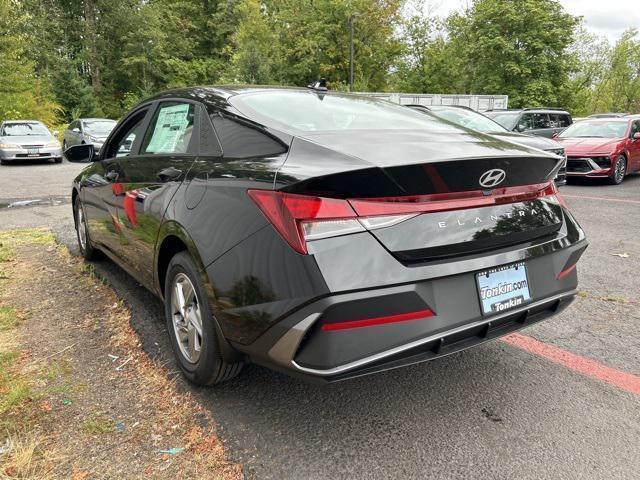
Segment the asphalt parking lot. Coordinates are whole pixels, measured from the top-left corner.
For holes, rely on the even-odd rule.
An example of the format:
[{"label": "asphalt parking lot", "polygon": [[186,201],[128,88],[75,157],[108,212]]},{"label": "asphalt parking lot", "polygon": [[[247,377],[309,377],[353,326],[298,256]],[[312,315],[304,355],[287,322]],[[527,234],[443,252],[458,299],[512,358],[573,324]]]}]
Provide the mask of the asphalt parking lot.
[{"label": "asphalt parking lot", "polygon": [[[212,389],[196,389],[183,382],[219,422],[220,434],[233,461],[241,463],[248,478],[306,478],[519,478],[523,479],[558,478],[637,478],[640,470],[640,364],[640,175],[633,175],[620,186],[591,183],[562,187],[561,191],[591,242],[579,266],[581,296],[564,314],[530,328],[508,342],[502,340],[428,363],[323,387],[309,385],[259,367],[248,366],[238,379]],[[82,165],[31,164],[0,167],[0,229],[48,225],[62,242],[76,252],[70,201],[70,181]],[[147,352],[170,365],[173,359],[164,329],[161,303],[107,260],[96,262],[96,271],[107,280],[132,311],[132,321]]]}]

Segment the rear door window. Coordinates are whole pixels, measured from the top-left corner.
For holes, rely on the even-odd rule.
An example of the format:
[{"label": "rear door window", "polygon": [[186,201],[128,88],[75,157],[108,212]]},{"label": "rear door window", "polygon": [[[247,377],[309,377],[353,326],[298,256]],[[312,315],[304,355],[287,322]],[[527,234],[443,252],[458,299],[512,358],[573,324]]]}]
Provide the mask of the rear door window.
[{"label": "rear door window", "polygon": [[569,127],[571,123],[569,115],[564,114],[549,114],[552,129],[553,128],[564,128]]},{"label": "rear door window", "polygon": [[189,153],[193,151],[192,144],[195,121],[195,105],[191,103],[179,102],[165,102],[160,104],[156,111],[147,131],[141,149],[141,154],[172,154]]},{"label": "rear door window", "polygon": [[550,120],[548,114],[544,113],[533,113],[533,129],[544,129],[551,128]]}]

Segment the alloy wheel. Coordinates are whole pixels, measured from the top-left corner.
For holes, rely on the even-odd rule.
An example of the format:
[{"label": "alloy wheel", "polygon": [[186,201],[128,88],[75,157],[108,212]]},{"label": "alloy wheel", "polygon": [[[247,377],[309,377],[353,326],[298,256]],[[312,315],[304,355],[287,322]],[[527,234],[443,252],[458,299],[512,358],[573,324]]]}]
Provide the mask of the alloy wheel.
[{"label": "alloy wheel", "polygon": [[181,353],[185,359],[190,363],[197,363],[201,353],[203,339],[202,318],[200,306],[194,286],[190,279],[184,273],[178,273],[173,280],[171,290],[171,305],[172,321],[176,339]]},{"label": "alloy wheel", "polygon": [[87,233],[86,224],[82,207],[81,205],[78,205],[77,212],[76,225],[78,236],[79,241],[82,252],[86,252],[87,237]]},{"label": "alloy wheel", "polygon": [[622,157],[618,157],[617,162],[616,160],[615,173],[614,171],[615,179],[616,183],[620,183],[623,181],[626,171],[626,166],[625,159]]}]

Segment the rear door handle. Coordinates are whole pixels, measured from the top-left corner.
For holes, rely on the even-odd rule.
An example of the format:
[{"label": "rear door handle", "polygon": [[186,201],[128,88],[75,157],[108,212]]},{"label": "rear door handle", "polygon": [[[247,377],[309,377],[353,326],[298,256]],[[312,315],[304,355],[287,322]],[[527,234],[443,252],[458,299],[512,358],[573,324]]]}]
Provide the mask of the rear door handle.
[{"label": "rear door handle", "polygon": [[110,182],[116,182],[119,176],[118,172],[114,170],[110,170],[105,176],[105,178]]},{"label": "rear door handle", "polygon": [[160,171],[157,175],[160,180],[163,181],[173,180],[176,179],[182,175],[182,171],[171,166]]}]

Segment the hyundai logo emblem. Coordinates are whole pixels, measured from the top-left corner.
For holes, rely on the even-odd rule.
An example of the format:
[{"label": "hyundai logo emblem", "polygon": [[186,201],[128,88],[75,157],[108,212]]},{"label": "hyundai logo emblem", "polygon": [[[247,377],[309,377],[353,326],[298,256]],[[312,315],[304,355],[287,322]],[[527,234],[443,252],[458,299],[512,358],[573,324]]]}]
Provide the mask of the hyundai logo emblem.
[{"label": "hyundai logo emblem", "polygon": [[491,188],[495,187],[504,181],[506,177],[506,172],[501,169],[492,169],[483,173],[480,178],[479,182],[481,186],[487,188]]}]

